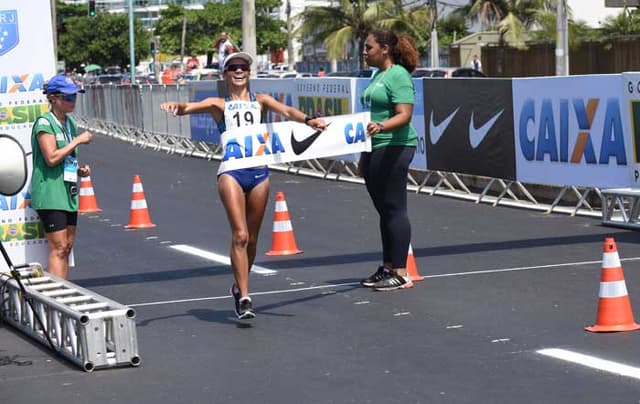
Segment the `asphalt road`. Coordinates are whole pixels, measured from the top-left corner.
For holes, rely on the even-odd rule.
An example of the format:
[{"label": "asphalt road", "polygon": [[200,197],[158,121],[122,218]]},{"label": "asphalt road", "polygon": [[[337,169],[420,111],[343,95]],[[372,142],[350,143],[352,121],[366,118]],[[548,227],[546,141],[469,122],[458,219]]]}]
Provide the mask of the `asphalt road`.
[{"label": "asphalt road", "polygon": [[[228,265],[180,251],[176,246],[188,246],[227,257],[230,231],[215,186],[216,163],[140,149],[109,138],[101,137],[82,149],[81,160],[91,163],[93,188],[103,213],[81,215],[71,281],[135,309],[141,366],[100,369],[88,374],[2,322],[0,326],[0,356],[32,363],[21,367],[14,362],[0,366],[0,396],[5,403],[119,402],[124,403],[537,403],[637,403],[640,399],[640,341],[638,332],[588,333],[583,326],[595,324],[604,238],[614,236],[619,250],[632,307],[640,309],[640,236],[636,232],[600,226],[600,220],[477,204],[448,198],[409,194],[409,206],[413,229],[412,244],[419,272],[427,278],[411,290],[383,293],[360,288],[357,282],[375,270],[381,257],[376,214],[362,185],[272,173],[272,195],[261,234],[257,265],[275,273],[253,274],[250,282],[258,318],[249,323],[236,321],[228,288],[232,280]],[[303,254],[283,257],[267,257],[272,235],[273,194],[284,191],[296,241]],[[141,177],[151,218],[157,228],[126,231],[134,174]],[[575,363],[541,354],[543,348],[588,355]],[[609,360],[612,371],[603,369],[592,357]]]}]

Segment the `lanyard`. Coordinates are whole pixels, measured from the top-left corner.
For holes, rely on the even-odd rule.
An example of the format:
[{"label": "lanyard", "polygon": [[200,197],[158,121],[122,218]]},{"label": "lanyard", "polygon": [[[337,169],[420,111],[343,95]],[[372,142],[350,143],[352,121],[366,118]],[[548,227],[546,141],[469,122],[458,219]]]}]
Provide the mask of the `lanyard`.
[{"label": "lanyard", "polygon": [[60,123],[55,115],[56,114],[51,113],[51,115],[58,126],[62,131],[65,137],[67,144],[71,143],[72,138],[71,135],[71,127],[68,119],[65,120],[65,124],[64,126]]}]

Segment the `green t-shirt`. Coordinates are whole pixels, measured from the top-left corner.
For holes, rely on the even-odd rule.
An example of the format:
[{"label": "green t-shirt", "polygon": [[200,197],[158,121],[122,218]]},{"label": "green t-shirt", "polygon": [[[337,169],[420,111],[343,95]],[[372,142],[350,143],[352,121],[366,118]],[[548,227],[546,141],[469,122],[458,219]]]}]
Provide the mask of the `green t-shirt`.
[{"label": "green t-shirt", "polygon": [[[37,210],[41,209],[60,210],[73,212],[78,210],[78,195],[71,196],[70,187],[77,184],[64,181],[64,160],[52,168],[48,166],[40,149],[38,141],[38,134],[44,132],[43,136],[49,136],[48,134],[55,136],[57,148],[63,148],[68,142],[67,137],[73,138],[77,136],[77,128],[76,123],[71,117],[67,115],[67,125],[63,126],[51,112],[47,112],[36,120],[33,126],[31,138],[33,169],[31,180],[31,207]],[[74,154],[77,158],[77,148]]]},{"label": "green t-shirt", "polygon": [[[371,111],[371,118],[373,122],[381,122],[387,120],[395,114],[395,104],[415,104],[415,88],[410,74],[403,66],[395,64],[385,71],[378,71],[374,76],[368,86],[363,92],[361,99],[362,104]],[[411,122],[402,127],[392,132],[386,131],[372,136],[372,148],[376,149],[390,145],[417,146],[417,133]]]}]

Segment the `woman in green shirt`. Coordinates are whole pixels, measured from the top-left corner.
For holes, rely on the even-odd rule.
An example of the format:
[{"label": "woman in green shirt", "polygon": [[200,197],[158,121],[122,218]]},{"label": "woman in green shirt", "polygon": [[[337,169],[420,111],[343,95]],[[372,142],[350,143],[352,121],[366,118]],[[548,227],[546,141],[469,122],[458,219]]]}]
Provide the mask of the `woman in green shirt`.
[{"label": "woman in green shirt", "polygon": [[83,92],[70,77],[63,75],[55,75],[45,86],[44,91],[50,104],[50,111],[39,117],[34,124],[31,138],[33,165],[31,184],[31,207],[37,211],[43,224],[49,247],[47,271],[65,280],[68,275],[68,260],[75,239],[78,210],[78,190],[77,177],[90,176],[90,169],[88,165],[78,166],[77,146],[91,142],[92,134],[88,131],[78,134],[76,122],[69,114],[74,110],[77,93]]},{"label": "woman in green shirt", "polygon": [[415,69],[418,61],[418,53],[412,39],[405,35],[397,35],[391,31],[375,30],[368,35],[363,54],[368,66],[379,68],[360,98],[364,107],[370,109],[372,121],[367,125],[367,134],[372,137],[372,152],[362,153],[359,165],[361,175],[364,177],[367,190],[380,217],[380,228],[383,251],[383,263],[376,272],[361,282],[363,286],[382,291],[410,288],[414,285],[407,273],[406,264],[411,236],[411,228],[407,210],[407,192],[406,188],[409,165],[413,158],[417,142],[417,133],[411,122],[415,97],[415,90],[410,73]]}]

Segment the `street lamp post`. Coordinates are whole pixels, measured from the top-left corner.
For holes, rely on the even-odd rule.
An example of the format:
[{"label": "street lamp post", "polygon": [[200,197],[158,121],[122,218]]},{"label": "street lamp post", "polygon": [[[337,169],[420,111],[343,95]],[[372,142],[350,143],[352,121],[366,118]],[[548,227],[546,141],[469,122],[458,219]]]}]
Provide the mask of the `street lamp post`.
[{"label": "street lamp post", "polygon": [[134,29],[134,21],[133,4],[133,0],[128,0],[129,12],[129,22],[130,58],[130,68],[131,84],[134,85],[136,84],[135,69],[136,64],[135,63],[135,47],[134,36],[135,38]]},{"label": "street lamp post", "polygon": [[431,0],[429,4],[430,8],[431,20],[431,68],[439,68],[439,52],[438,45],[437,22],[437,0]]},{"label": "street lamp post", "polygon": [[558,0],[557,5],[557,19],[556,23],[557,31],[556,49],[555,53],[556,59],[556,76],[565,76],[569,74],[569,60],[568,37],[568,21],[566,0]]},{"label": "street lamp post", "polygon": [[242,0],[242,50],[254,56],[254,61],[251,69],[251,73],[255,78],[256,70],[256,62],[255,57],[257,48],[255,14],[255,0]]}]

